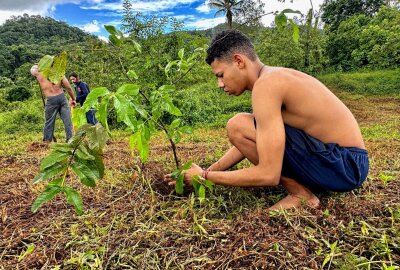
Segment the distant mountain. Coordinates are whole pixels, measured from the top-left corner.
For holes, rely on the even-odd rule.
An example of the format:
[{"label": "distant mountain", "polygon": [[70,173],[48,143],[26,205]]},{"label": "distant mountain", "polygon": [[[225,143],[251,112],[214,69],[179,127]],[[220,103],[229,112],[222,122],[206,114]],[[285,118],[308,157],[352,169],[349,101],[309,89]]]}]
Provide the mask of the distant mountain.
[{"label": "distant mountain", "polygon": [[86,33],[79,28],[70,26],[63,22],[57,21],[49,17],[42,17],[37,15],[31,16],[25,14],[22,16],[18,16],[8,20],[4,24],[0,26],[0,42],[7,46],[11,45],[30,44],[55,41],[58,42],[80,42],[87,38],[94,38],[94,36]]},{"label": "distant mountain", "polygon": [[0,77],[5,77],[14,78],[16,69],[26,63],[31,63],[37,61],[42,56],[46,54],[52,55],[57,54],[72,44],[83,43],[90,39],[97,39],[97,37],[86,33],[79,28],[70,26],[63,22],[57,21],[49,17],[31,16],[25,14],[22,16],[14,17],[8,20],[2,25],[0,25]]}]

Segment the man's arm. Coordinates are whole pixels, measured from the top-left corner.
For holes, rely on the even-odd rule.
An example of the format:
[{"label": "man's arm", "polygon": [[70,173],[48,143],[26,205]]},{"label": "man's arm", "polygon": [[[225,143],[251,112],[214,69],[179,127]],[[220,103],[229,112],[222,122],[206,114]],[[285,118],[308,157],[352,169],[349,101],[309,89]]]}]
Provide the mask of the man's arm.
[{"label": "man's arm", "polygon": [[76,104],[76,99],[75,94],[70,84],[65,76],[64,76],[62,80],[62,85],[66,88],[68,93],[71,98],[71,106],[75,106]]},{"label": "man's arm", "polygon": [[[281,112],[282,103],[283,103],[284,90],[281,84],[275,79],[270,78],[266,79],[264,78],[256,83],[253,89],[252,97],[253,113],[257,121],[256,141],[256,145],[259,162],[256,166],[234,171],[209,171],[206,178],[219,185],[240,186],[273,186],[279,184],[281,173],[285,142],[285,136],[284,125]],[[201,175],[202,169],[194,164],[191,169],[184,171],[186,183],[191,183],[191,180],[194,175]],[[238,159],[239,155],[235,155]],[[171,179],[166,178],[167,181]]]},{"label": "man's arm", "polygon": [[230,168],[235,165],[241,161],[245,158],[243,154],[234,146],[233,146],[217,161],[211,165],[208,169],[210,171],[224,171]]}]

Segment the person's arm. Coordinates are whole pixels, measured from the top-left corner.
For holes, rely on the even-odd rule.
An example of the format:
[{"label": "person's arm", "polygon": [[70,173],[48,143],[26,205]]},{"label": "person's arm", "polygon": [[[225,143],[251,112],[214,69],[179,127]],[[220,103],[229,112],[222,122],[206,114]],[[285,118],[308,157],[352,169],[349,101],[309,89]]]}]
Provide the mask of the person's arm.
[{"label": "person's arm", "polygon": [[233,146],[217,161],[211,165],[208,169],[210,171],[224,171],[232,167],[241,161],[245,158],[243,154],[234,146]]},{"label": "person's arm", "polygon": [[71,106],[75,106],[76,104],[76,99],[75,94],[69,82],[65,76],[64,76],[62,80],[62,85],[66,88],[69,95],[71,99],[70,101],[71,105]]},{"label": "person's arm", "polygon": [[[258,165],[248,168],[232,171],[209,171],[207,174],[207,179],[219,185],[239,186],[273,186],[279,184],[280,178],[284,151],[285,139],[284,123],[282,118],[281,109],[283,101],[283,87],[278,81],[271,78],[266,82],[258,81],[253,90],[252,97],[253,113],[257,121],[256,146],[259,159]],[[194,175],[203,175],[203,170],[194,163],[191,169],[184,171],[185,177],[185,182],[190,184],[191,180]]]}]

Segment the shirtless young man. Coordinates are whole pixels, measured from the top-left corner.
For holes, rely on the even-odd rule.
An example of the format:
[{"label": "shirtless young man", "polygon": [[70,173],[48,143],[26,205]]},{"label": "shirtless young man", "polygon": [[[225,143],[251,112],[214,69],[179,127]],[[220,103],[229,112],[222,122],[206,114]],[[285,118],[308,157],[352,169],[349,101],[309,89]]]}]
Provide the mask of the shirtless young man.
[{"label": "shirtless young man", "polygon": [[[184,171],[185,184],[191,185],[192,176],[199,175],[217,184],[223,185],[249,187],[254,186],[274,186],[281,184],[289,192],[287,196],[269,209],[299,207],[303,202],[312,207],[318,207],[319,199],[314,195],[313,190],[349,191],[359,187],[366,178],[369,166],[368,156],[358,124],[349,109],[326,87],[316,79],[304,73],[292,69],[266,66],[259,60],[249,39],[238,31],[230,30],[221,33],[214,38],[208,50],[206,59],[218,81],[218,86],[230,95],[239,96],[246,90],[252,91],[252,103],[253,113],[240,113],[230,119],[227,125],[228,138],[234,146],[223,156],[205,171],[195,164],[188,170]],[[225,171],[245,158],[249,160],[256,166],[233,171]],[[174,182],[170,175],[166,175],[164,180],[173,186]]]},{"label": "shirtless young man", "polygon": [[43,141],[47,142],[51,142],[53,138],[56,117],[58,113],[59,113],[64,125],[66,137],[67,142],[73,135],[73,129],[70,110],[66,97],[62,89],[62,86],[66,88],[68,93],[71,98],[70,102],[71,106],[75,106],[76,104],[75,96],[71,87],[71,86],[65,76],[58,84],[54,84],[45,77],[38,69],[38,65],[35,64],[31,69],[31,74],[36,77],[37,81],[38,81],[42,91],[46,97],[45,112],[45,119],[44,134]]}]

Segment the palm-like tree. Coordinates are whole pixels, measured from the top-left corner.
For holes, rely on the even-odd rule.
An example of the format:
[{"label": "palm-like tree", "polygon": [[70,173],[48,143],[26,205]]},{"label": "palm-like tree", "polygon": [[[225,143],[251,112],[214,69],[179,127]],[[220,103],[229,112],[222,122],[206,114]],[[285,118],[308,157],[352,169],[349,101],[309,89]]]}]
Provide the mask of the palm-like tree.
[{"label": "palm-like tree", "polygon": [[233,16],[241,13],[244,11],[241,9],[241,5],[243,1],[235,0],[210,0],[208,3],[209,7],[218,9],[216,13],[214,14],[216,15],[220,13],[225,13],[229,29],[232,29],[232,24]]}]

